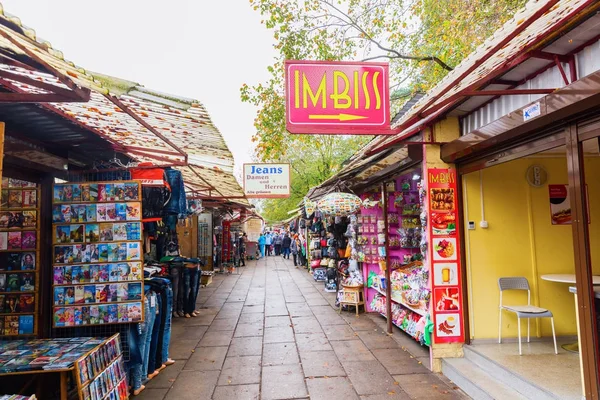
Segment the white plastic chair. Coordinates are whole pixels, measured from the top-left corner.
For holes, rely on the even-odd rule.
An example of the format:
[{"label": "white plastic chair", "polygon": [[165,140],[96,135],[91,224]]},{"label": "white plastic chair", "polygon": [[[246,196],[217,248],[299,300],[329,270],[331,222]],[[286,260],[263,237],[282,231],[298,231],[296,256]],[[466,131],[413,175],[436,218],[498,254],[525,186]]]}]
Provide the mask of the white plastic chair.
[{"label": "white plastic chair", "polygon": [[[521,318],[527,319],[528,324],[527,331],[527,342],[530,343],[530,318],[543,318],[547,317],[551,319],[551,323],[553,335],[555,354],[558,354],[553,315],[549,310],[531,305],[530,298],[530,287],[528,281],[525,277],[505,277],[497,279],[500,291],[499,320],[499,343],[501,343],[502,323],[502,311],[505,310],[510,312],[514,312],[517,316],[518,322],[518,337],[519,355],[522,355],[521,342]],[[503,290],[527,290],[528,296],[527,305],[503,305]]]}]

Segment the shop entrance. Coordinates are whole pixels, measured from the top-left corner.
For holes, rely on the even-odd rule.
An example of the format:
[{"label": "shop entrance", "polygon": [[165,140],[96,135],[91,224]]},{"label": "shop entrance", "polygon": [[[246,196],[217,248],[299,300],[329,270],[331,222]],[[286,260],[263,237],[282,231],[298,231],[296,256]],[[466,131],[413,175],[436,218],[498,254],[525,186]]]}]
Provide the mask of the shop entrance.
[{"label": "shop entrance", "polygon": [[[470,358],[484,369],[493,370],[496,378],[530,398],[580,399],[584,390],[583,378],[586,358],[590,350],[589,339],[582,344],[579,328],[580,316],[590,323],[595,313],[583,316],[578,313],[577,291],[584,283],[580,277],[585,274],[600,280],[600,259],[594,264],[594,257],[600,257],[600,250],[593,247],[600,239],[600,218],[600,207],[593,206],[600,201],[600,181],[592,179],[600,169],[600,154],[597,137],[580,142],[575,149],[581,157],[581,164],[589,178],[582,187],[581,196],[573,190],[574,176],[572,150],[567,144],[569,128],[563,132],[508,150],[462,168],[466,278],[469,312],[470,345],[465,346],[465,357]],[[555,355],[551,318],[520,319],[521,351],[519,355],[518,338],[519,334],[517,313],[505,310],[499,319],[500,291],[499,279],[509,277],[525,277],[530,289],[531,305],[549,310],[553,315],[558,351]],[[587,272],[588,264],[577,261],[580,250],[575,233],[581,218],[576,209],[579,201],[585,203],[589,197],[589,207],[584,207],[588,224],[584,229],[589,235],[589,243],[583,247],[591,249],[591,269]],[[527,290],[502,290],[504,305],[528,305]],[[529,323],[530,341],[526,340]]]}]

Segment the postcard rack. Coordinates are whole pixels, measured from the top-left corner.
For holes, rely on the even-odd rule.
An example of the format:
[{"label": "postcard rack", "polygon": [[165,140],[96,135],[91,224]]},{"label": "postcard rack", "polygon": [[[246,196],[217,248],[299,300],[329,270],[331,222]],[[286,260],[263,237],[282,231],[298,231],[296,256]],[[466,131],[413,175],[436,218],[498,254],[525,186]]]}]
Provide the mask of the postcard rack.
[{"label": "postcard rack", "polygon": [[59,328],[127,323],[143,321],[143,271],[141,189],[138,181],[118,181],[114,182],[84,182],[55,184],[53,190],[53,207],[52,211],[53,231],[53,327]]},{"label": "postcard rack", "polygon": [[39,276],[39,252],[40,233],[39,218],[40,188],[38,184],[17,179],[2,177],[0,213],[0,338],[22,336],[35,336],[38,331],[39,287],[40,283]]},{"label": "postcard rack", "polygon": [[75,372],[77,385],[78,399],[83,400],[101,400],[105,399],[116,400],[124,400],[129,398],[129,394],[123,357],[118,333],[109,338],[97,348],[86,354],[75,363]]}]

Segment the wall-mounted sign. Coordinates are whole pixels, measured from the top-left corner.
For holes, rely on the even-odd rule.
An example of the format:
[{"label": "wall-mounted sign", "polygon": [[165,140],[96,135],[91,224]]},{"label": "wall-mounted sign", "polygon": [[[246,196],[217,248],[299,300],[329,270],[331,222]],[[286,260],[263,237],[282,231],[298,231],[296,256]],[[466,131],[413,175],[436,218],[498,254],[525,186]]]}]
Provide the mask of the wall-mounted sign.
[{"label": "wall-mounted sign", "polygon": [[390,134],[389,75],[387,63],[297,61],[285,61],[286,81],[286,128],[290,133],[301,134]]},{"label": "wall-mounted sign", "polygon": [[544,185],[547,181],[548,177],[548,173],[544,167],[540,165],[534,164],[527,168],[526,174],[526,178],[529,184],[534,187],[540,187]]},{"label": "wall-mounted sign", "polygon": [[244,191],[247,198],[286,198],[290,196],[290,168],[289,164],[244,164]]},{"label": "wall-mounted sign", "polygon": [[460,343],[464,341],[464,331],[462,301],[461,297],[462,289],[461,268],[459,224],[457,199],[457,178],[456,171],[452,169],[427,169],[427,176],[429,220],[429,235],[431,239],[429,260],[431,265],[433,280],[433,320],[435,327],[433,337],[435,343]]},{"label": "wall-mounted sign", "polygon": [[541,106],[539,102],[536,102],[524,108],[523,109],[523,119],[525,122],[541,115]]}]

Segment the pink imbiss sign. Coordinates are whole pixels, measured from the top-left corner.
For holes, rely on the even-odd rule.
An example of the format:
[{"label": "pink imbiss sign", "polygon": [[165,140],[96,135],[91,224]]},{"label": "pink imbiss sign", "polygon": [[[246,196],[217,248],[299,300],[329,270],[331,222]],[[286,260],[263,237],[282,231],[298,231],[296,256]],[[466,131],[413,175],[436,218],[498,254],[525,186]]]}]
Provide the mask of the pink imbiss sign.
[{"label": "pink imbiss sign", "polygon": [[285,61],[286,81],[286,127],[289,132],[295,134],[390,134],[389,75],[388,63],[296,61]]}]

